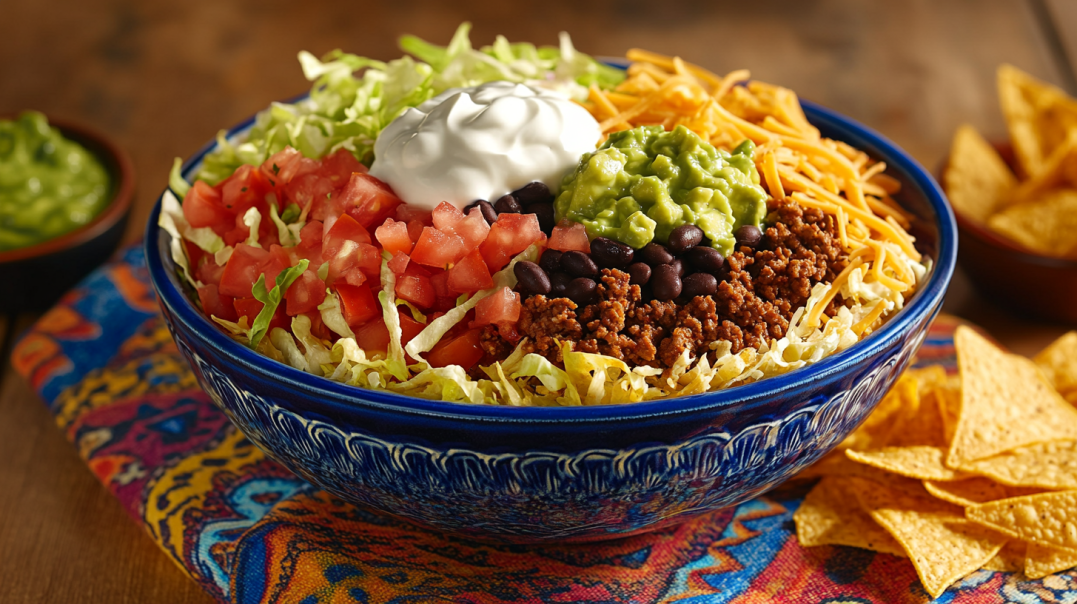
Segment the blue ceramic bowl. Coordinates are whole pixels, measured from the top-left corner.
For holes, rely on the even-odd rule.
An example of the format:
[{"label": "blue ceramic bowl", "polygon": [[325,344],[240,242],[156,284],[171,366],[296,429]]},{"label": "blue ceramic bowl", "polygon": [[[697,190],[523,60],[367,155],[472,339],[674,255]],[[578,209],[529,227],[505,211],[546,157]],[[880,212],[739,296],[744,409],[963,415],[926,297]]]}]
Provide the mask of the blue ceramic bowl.
[{"label": "blue ceramic bowl", "polygon": [[[902,181],[901,203],[923,220],[915,233],[924,254],[934,262],[923,286],[901,312],[863,341],[816,364],[777,377],[723,391],[630,405],[574,408],[522,408],[444,403],[355,388],[305,373],[256,354],[222,333],[191,303],[168,252],[169,235],[157,227],[160,201],[151,217],[145,237],[148,266],[170,329],[208,395],[252,441],[295,473],[349,501],[446,531],[515,541],[608,539],[679,522],[698,514],[739,503],[763,493],[825,454],[865,419],[914,356],[941,304],[954,267],[957,243],[956,223],[936,182],[912,158],[878,134],[822,107],[804,102],[807,117],[825,136],[844,141],[887,163],[888,173]],[[213,143],[186,162],[183,173],[190,179]],[[232,129],[231,136],[243,135],[251,121]]]}]

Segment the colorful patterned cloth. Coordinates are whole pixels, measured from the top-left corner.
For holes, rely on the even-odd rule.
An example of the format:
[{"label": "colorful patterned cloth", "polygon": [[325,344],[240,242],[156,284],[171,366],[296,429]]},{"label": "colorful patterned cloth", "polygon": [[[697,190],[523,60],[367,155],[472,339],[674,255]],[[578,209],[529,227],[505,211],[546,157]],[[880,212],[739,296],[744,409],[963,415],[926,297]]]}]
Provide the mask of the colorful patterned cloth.
[{"label": "colorful patterned cloth", "polygon": [[[199,388],[160,318],[140,248],[132,247],[84,281],[33,327],[16,347],[11,361],[47,402],[57,422],[95,474],[180,567],[219,601],[245,604],[379,602],[690,602],[907,603],[929,601],[909,561],[856,548],[835,547],[801,548],[794,536],[792,518],[807,486],[788,485],[734,509],[718,511],[669,529],[608,543],[567,546],[528,546],[481,543],[423,530],[393,518],[354,507],[292,475],[244,438]],[[1063,574],[1032,582],[1007,573],[979,571],[940,596],[938,602],[1077,602],[1077,575]],[[952,318],[936,321],[919,360],[953,366]]]}]

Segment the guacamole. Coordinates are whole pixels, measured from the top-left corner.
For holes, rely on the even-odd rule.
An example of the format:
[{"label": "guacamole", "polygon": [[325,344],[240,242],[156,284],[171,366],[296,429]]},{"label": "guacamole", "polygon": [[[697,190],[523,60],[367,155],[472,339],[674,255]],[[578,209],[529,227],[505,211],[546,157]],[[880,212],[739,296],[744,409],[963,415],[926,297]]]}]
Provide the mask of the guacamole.
[{"label": "guacamole", "polygon": [[765,214],[767,194],[761,186],[752,158],[754,145],[747,139],[730,153],[717,149],[683,126],[667,132],[660,126],[644,126],[613,133],[599,149],[583,156],[576,169],[565,178],[555,201],[555,212],[558,220],[565,218],[585,224],[589,237],[608,237],[638,249],[653,240],[665,243],[672,229],[685,224],[697,224],[724,257],[733,251],[735,230],[746,223],[758,227]]},{"label": "guacamole", "polygon": [[37,244],[64,234],[90,222],[108,204],[109,180],[106,171],[100,161],[82,146],[63,137],[57,129],[50,127],[44,115],[27,110],[15,120],[0,120],[0,252]]}]

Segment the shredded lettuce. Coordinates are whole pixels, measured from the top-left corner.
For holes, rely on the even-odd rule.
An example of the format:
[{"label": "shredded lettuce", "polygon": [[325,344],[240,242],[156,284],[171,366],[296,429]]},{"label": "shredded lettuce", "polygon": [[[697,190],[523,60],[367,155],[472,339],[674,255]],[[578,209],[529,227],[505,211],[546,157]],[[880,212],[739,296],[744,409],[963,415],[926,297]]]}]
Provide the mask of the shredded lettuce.
[{"label": "shredded lettuce", "polygon": [[608,89],[623,80],[625,72],[603,65],[574,48],[567,34],[562,33],[557,47],[538,48],[528,43],[510,43],[500,35],[492,46],[474,49],[469,39],[470,23],[462,23],[447,46],[436,46],[413,36],[403,36],[399,46],[409,55],[386,63],[335,50],[320,59],[304,51],[297,56],[304,75],[313,85],[308,99],[293,104],[275,103],[257,115],[254,124],[243,140],[228,140],[223,131],[217,136],[218,148],[205,157],[197,178],[217,185],[243,164],[258,165],[286,146],[291,146],[307,157],[318,158],[344,147],[367,166],[373,162],[373,142],[386,125],[410,107],[414,107],[452,87],[471,86],[497,80],[507,80],[555,90],[582,101],[591,83]]},{"label": "shredded lettuce", "polygon": [[385,324],[390,336],[390,340],[386,359],[390,373],[400,381],[407,379],[408,371],[405,363],[404,350],[401,344],[402,338],[402,332],[399,315],[399,311],[395,302],[396,275],[389,269],[387,260],[383,259],[380,274],[383,290],[379,293],[378,298],[383,310],[383,316]]},{"label": "shredded lettuce", "polygon": [[181,198],[185,197],[190,188],[190,184],[181,176],[182,160],[177,157],[174,160],[169,177],[169,186],[176,195]]},{"label": "shredded lettuce", "polygon": [[249,229],[248,236],[244,243],[252,247],[261,248],[259,241],[259,230],[262,217],[260,212],[257,208],[252,206],[247,210],[243,216],[242,221]]},{"label": "shredded lettuce", "polygon": [[261,274],[252,289],[252,296],[265,305],[254,320],[250,329],[249,344],[251,348],[257,348],[268,330],[271,321],[287,289],[307,268],[309,261],[304,259],[297,264],[282,271],[276,277],[273,289],[267,290],[265,284],[265,275]]},{"label": "shredded lettuce", "polygon": [[[354,339],[355,335],[345,320],[341,311],[338,298],[331,289],[327,288],[325,301],[318,307],[323,323],[332,331],[340,336]],[[324,281],[325,278],[319,269],[319,278]]]}]

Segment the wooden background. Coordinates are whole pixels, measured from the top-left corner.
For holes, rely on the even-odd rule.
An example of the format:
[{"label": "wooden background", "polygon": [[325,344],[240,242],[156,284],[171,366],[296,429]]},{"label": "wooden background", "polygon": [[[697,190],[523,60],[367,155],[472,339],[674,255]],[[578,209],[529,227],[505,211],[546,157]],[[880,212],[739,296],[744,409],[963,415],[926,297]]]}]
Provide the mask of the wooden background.
[{"label": "wooden background", "polygon": [[[620,56],[631,46],[676,55],[721,73],[746,66],[757,79],[783,85],[869,125],[900,144],[930,169],[940,165],[955,127],[967,121],[991,138],[1005,135],[995,95],[995,67],[1006,61],[1077,94],[1077,3],[1070,0],[917,0],[874,2],[835,0],[709,2],[701,0],[553,1],[529,4],[475,0],[452,3],[429,0],[356,1],[206,0],[5,0],[0,18],[0,114],[31,108],[91,125],[111,135],[132,154],[140,182],[127,240],[137,240],[174,157],[192,154],[218,131],[262,109],[271,100],[290,97],[308,89],[295,57],[302,48],[319,55],[335,48],[385,60],[399,56],[395,38],[407,32],[444,45],[460,21],[473,22],[472,42],[488,45],[499,32],[512,40],[556,45],[558,31],[569,30],[578,49],[594,55]],[[0,602],[158,603],[211,601],[147,539],[85,467],[26,383],[12,372],[7,361],[12,339],[32,322],[33,315],[0,319]],[[977,321],[1014,350],[1031,355],[1065,328],[1011,317],[976,295],[960,273],[951,289],[946,310]]]}]

